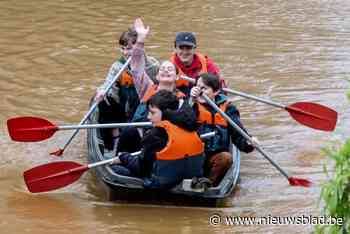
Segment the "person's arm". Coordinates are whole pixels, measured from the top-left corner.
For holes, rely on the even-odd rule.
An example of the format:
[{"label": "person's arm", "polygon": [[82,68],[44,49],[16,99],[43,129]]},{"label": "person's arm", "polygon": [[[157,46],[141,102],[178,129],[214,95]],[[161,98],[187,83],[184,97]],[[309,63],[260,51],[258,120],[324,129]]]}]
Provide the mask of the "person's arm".
[{"label": "person's arm", "polygon": [[162,150],[166,145],[168,141],[168,136],[164,128],[155,127],[150,129],[142,139],[142,143],[143,147],[141,151],[141,154],[137,156],[133,156],[129,153],[123,153],[113,162],[117,164],[121,164],[126,167],[135,175],[142,177],[150,177],[153,169],[153,164],[156,159],[156,153]]},{"label": "person's arm", "polygon": [[146,54],[146,69],[145,67],[146,72],[149,77],[153,82],[155,84],[159,83],[158,82],[156,77],[159,71],[159,65],[160,67],[159,61],[155,58]]},{"label": "person's arm", "polygon": [[[228,130],[231,137],[231,139],[234,144],[239,150],[243,152],[248,153],[252,152],[254,150],[254,146],[249,143],[237,130],[230,125],[229,124]],[[233,105],[229,105],[225,113],[242,129],[247,133],[240,120],[240,115],[238,109]]]},{"label": "person's arm", "polygon": [[150,79],[145,70],[145,57],[144,44],[139,42],[137,42],[134,47],[131,57],[131,64],[130,62],[132,76],[134,81],[134,85],[137,91],[139,98],[142,99],[149,88],[154,84],[152,80]]},{"label": "person's arm", "polygon": [[144,177],[149,177],[151,174],[153,166],[153,164],[156,158],[156,153],[162,150],[166,145],[168,141],[168,136],[164,128],[155,127],[151,129],[150,129],[143,138],[141,144],[143,145],[142,154],[140,155],[141,167],[141,175]]},{"label": "person's arm", "polygon": [[[103,84],[97,88],[96,96],[95,97],[95,101],[100,102],[104,97],[105,91],[106,89],[111,83],[114,79],[117,74],[120,70],[123,65],[118,61],[117,61],[111,66],[105,80]],[[118,92],[119,88],[115,83],[111,88],[106,94],[105,96],[108,96],[106,95],[113,97],[117,103],[119,103],[119,99]]]},{"label": "person's arm", "polygon": [[163,111],[163,118],[168,120],[174,124],[179,126],[183,128],[188,131],[196,131],[198,128],[197,120],[195,111],[193,110],[192,106],[190,106],[187,100],[185,100],[181,107],[177,110],[167,110]]},{"label": "person's arm", "polygon": [[134,46],[133,51],[131,57],[131,61],[130,65],[135,87],[141,100],[151,85],[153,85],[153,81],[150,79],[145,70],[146,68],[146,57],[144,49],[144,42],[147,35],[149,31],[149,27],[146,28],[143,24],[142,20],[138,18],[135,20],[134,27],[137,33],[137,41]]}]

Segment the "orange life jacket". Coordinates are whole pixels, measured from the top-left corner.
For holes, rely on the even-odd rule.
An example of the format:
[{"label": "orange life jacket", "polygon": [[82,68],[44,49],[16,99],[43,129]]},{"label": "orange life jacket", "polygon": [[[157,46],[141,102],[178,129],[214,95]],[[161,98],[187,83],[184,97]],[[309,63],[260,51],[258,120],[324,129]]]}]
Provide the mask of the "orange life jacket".
[{"label": "orange life jacket", "polygon": [[[207,64],[207,60],[205,56],[199,53],[194,53],[196,54],[194,55],[198,57],[201,64],[201,69],[199,73],[200,74],[209,72],[208,71]],[[186,75],[176,63],[175,57],[176,55],[174,52],[173,54],[170,58],[170,61],[178,68],[179,74],[177,75]],[[189,81],[182,79],[178,79],[176,82],[176,87],[187,86],[189,86]],[[194,78],[196,77],[192,77],[190,78]]]},{"label": "orange life jacket", "polygon": [[184,179],[190,179],[194,177],[203,177],[204,153],[204,145],[196,132],[189,132],[167,121],[162,121],[155,126],[160,127],[166,130],[168,137],[167,145],[160,151],[156,153],[156,158],[153,165],[151,176],[150,179],[146,178],[143,185],[148,188],[158,188],[167,189],[179,183]]},{"label": "orange life jacket", "polygon": [[[157,85],[153,85],[149,87],[144,96],[142,99],[142,102],[145,103],[155,94],[156,94],[158,90],[158,86]],[[176,90],[175,96],[176,95],[178,99],[185,98],[183,97],[187,96],[180,91]]]},{"label": "orange life jacket", "polygon": [[[219,125],[225,127],[229,126],[228,125],[226,120],[222,117],[220,113],[215,113],[214,118],[213,118],[211,113],[202,105],[199,103],[197,103],[198,109],[199,114],[197,118],[197,122],[201,124],[206,124]],[[230,102],[227,101],[220,105],[220,109],[224,112],[226,111],[227,107]]]},{"label": "orange life jacket", "polygon": [[[214,152],[225,151],[230,150],[230,138],[228,122],[217,112],[213,114],[209,111],[202,105],[198,103],[198,112],[197,121],[200,125],[198,131],[199,134],[203,134],[214,131],[216,132],[215,136],[210,138],[211,139],[204,140],[205,146],[205,152],[210,154]],[[218,106],[224,112],[226,112],[227,108],[230,103],[229,100],[225,102]]]},{"label": "orange life jacket", "polygon": [[120,85],[123,86],[130,86],[134,84],[132,76],[126,71],[124,71],[121,76],[119,80]]},{"label": "orange life jacket", "polygon": [[204,145],[198,135],[196,131],[190,132],[185,130],[173,124],[168,121],[162,121],[155,126],[160,127],[165,129],[168,135],[168,142],[165,148],[163,148],[160,152],[156,153],[156,160],[176,160],[186,158],[186,157],[197,156],[203,153],[204,149]]}]

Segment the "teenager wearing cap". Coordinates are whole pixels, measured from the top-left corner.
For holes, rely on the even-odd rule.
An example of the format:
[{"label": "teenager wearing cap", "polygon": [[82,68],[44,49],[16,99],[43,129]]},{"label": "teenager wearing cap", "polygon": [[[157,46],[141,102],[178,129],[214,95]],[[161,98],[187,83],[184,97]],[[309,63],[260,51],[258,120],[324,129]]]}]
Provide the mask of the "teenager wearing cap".
[{"label": "teenager wearing cap", "polygon": [[[174,44],[175,48],[175,52],[173,54],[170,59],[176,66],[179,71],[179,76],[185,75],[189,77],[197,79],[198,76],[203,73],[211,73],[216,75],[220,77],[220,70],[209,57],[205,56],[200,53],[196,51],[197,43],[195,35],[191,32],[177,32]],[[185,80],[179,79],[176,84],[179,89],[187,95],[189,95],[192,84]],[[221,80],[221,86],[227,87],[223,79],[219,79]]]}]

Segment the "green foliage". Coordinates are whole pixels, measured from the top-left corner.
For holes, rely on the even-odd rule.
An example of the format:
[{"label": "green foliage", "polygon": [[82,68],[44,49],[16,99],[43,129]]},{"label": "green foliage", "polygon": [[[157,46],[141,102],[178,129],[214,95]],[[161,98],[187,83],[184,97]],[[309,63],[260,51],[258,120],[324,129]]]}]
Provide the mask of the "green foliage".
[{"label": "green foliage", "polygon": [[334,149],[327,149],[326,152],[329,156],[335,163],[334,167],[334,171],[331,178],[322,186],[321,195],[321,200],[323,200],[325,204],[324,211],[324,215],[328,217],[330,216],[336,218],[342,218],[343,222],[342,226],[335,225],[321,226],[316,227],[316,233],[346,234],[350,232],[350,139],[338,151],[334,151]]}]

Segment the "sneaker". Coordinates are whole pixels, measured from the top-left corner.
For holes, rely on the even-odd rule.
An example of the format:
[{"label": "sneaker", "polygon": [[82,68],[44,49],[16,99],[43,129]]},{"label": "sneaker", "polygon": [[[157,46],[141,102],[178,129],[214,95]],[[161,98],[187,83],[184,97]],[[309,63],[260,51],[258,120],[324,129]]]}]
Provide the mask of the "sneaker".
[{"label": "sneaker", "polygon": [[208,188],[213,186],[211,180],[205,177],[201,177],[199,178],[196,177],[192,178],[191,188],[196,189],[202,189],[206,190]]}]

